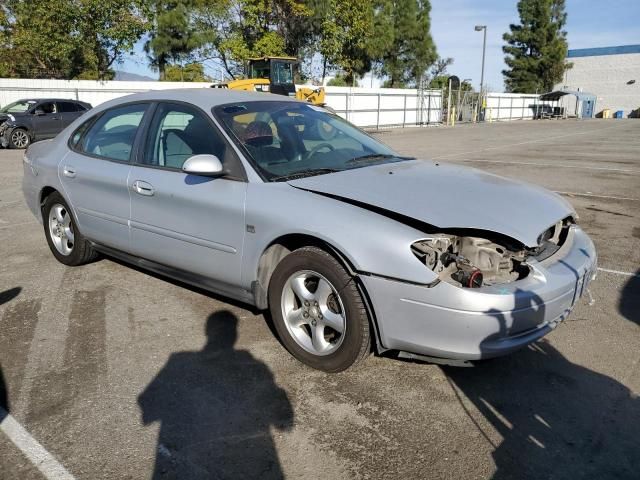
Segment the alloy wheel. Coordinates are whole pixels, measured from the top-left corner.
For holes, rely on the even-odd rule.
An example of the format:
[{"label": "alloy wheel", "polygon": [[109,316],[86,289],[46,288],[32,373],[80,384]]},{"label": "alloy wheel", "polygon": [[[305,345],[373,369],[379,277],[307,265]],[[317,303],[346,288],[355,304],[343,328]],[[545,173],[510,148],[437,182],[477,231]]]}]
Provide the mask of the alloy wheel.
[{"label": "alloy wheel", "polygon": [[284,322],[289,333],[299,346],[311,354],[322,356],[330,354],[339,348],[344,338],[346,329],[346,320],[345,311],[338,291],[327,279],[318,273],[310,270],[295,272],[285,283],[281,299],[281,305]]},{"label": "alloy wheel", "polygon": [[57,251],[61,254],[67,256],[72,253],[74,246],[74,234],[71,216],[66,207],[56,202],[50,209],[48,223],[50,237]]},{"label": "alloy wheel", "polygon": [[19,129],[14,131],[11,135],[11,139],[14,146],[18,148],[25,148],[29,142],[29,138],[27,133],[23,130]]}]

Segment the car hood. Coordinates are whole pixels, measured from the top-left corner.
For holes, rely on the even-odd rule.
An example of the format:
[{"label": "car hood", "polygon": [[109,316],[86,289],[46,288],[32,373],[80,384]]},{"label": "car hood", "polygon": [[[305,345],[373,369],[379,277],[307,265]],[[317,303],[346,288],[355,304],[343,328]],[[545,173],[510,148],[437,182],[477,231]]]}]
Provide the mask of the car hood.
[{"label": "car hood", "polygon": [[14,117],[22,117],[26,115],[27,114],[23,112],[3,113],[0,112],[0,120],[5,120],[9,118],[9,115],[12,115]]},{"label": "car hood", "polygon": [[416,219],[441,229],[477,229],[499,233],[510,237],[529,247],[537,247],[540,234],[559,221],[575,213],[570,204],[561,197],[541,187],[487,173],[476,169],[450,164],[442,164],[431,161],[414,160],[388,164],[371,166],[322,175],[292,180],[288,182],[293,187],[348,200],[378,208]]}]

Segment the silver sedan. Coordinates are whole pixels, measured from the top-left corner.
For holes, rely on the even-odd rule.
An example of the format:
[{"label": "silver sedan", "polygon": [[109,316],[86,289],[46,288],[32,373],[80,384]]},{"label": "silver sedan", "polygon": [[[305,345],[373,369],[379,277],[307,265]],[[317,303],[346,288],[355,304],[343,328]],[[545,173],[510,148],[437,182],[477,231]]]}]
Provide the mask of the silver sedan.
[{"label": "silver sedan", "polygon": [[24,155],[24,194],[31,211],[43,223],[45,237],[54,256],[69,267],[91,262],[100,252],[269,311],[281,340],[290,353],[305,364],[329,372],[342,371],[366,357],[372,350],[439,362],[467,361],[506,354],[537,340],[567,317],[597,270],[594,244],[578,225],[575,210],[560,197],[541,188],[464,167],[404,157],[337,116],[315,106],[275,95],[205,89],[144,92],[104,103],[78,119],[53,140],[33,144]]}]

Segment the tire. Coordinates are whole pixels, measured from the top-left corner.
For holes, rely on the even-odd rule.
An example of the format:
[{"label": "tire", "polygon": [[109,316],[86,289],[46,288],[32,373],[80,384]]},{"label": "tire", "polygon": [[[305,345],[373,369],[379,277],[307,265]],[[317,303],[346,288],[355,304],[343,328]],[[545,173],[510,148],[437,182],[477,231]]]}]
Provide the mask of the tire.
[{"label": "tire", "polygon": [[339,372],[355,365],[367,357],[371,349],[369,321],[365,306],[354,279],[332,255],[316,247],[305,247],[288,254],[276,267],[269,284],[269,306],[276,330],[284,346],[296,359],[313,368],[331,373]]},{"label": "tire", "polygon": [[15,149],[26,149],[30,145],[31,141],[30,135],[25,129],[21,128],[15,128],[9,136],[9,144],[10,148]]},{"label": "tire", "polygon": [[46,240],[53,255],[60,262],[69,266],[79,266],[90,262],[96,258],[97,254],[90,244],[82,235],[76,226],[74,218],[65,200],[58,192],[54,192],[46,198],[42,211],[43,223]]}]

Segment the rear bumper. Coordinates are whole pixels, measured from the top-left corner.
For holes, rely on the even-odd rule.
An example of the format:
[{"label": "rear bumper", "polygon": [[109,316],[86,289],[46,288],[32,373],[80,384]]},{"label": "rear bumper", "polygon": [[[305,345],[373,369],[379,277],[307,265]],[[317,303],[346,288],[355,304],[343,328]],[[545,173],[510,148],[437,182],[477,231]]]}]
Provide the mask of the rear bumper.
[{"label": "rear bumper", "polygon": [[431,288],[373,276],[361,276],[363,283],[371,299],[379,329],[381,343],[384,348],[450,359],[474,359],[489,358],[507,354],[531,343],[547,334],[567,317],[595,274],[597,265],[596,251],[591,240],[579,227],[573,226],[564,247],[545,262],[530,262],[532,271],[526,278],[509,284],[473,289],[464,289],[442,282]]}]

